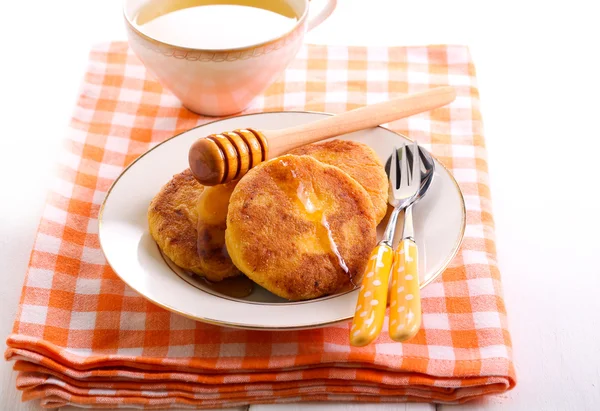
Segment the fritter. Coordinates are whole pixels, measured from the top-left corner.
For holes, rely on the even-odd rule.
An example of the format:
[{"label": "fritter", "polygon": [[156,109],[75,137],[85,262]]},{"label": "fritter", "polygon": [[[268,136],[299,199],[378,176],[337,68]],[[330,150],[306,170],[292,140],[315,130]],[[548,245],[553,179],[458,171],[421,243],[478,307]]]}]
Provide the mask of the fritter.
[{"label": "fritter", "polygon": [[[216,203],[210,199],[215,197],[224,198],[223,194],[215,195],[214,191],[204,187],[193,177],[192,172],[188,169],[174,176],[153,199],[148,209],[148,221],[151,235],[165,255],[181,268],[202,276],[212,281],[220,281],[229,277],[240,275],[240,271],[233,265],[227,253],[224,236],[228,194],[233,190],[235,183],[221,186],[216,190],[224,191],[227,195],[224,202]],[[203,216],[199,224],[199,215]]]},{"label": "fritter", "polygon": [[248,172],[235,188],[230,199],[225,238],[230,257],[236,266],[252,280],[278,296],[291,300],[306,300],[340,292],[359,284],[370,253],[376,242],[376,220],[372,203],[368,193],[358,182],[339,168],[325,164],[308,156],[285,155],[260,164]]}]

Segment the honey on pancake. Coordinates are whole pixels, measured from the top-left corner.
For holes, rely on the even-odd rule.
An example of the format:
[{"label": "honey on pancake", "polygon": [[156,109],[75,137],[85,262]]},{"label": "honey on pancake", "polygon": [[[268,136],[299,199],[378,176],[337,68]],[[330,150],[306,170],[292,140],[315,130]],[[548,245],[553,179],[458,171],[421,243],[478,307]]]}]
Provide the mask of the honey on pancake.
[{"label": "honey on pancake", "polygon": [[228,204],[235,185],[231,184],[225,184],[223,185],[219,185],[206,187],[200,196],[198,202],[198,215],[208,224],[216,225],[225,223],[227,215]]},{"label": "honey on pancake", "polygon": [[[228,262],[233,268],[224,240],[228,206],[231,195],[236,184],[231,184],[218,185],[205,188],[200,197],[198,203],[198,230],[197,251],[199,255],[203,255],[203,250],[209,245],[210,241],[222,242],[221,250],[223,261]],[[244,275],[239,275],[234,277],[230,277],[218,282],[212,282],[205,278],[202,279],[207,287],[219,293],[236,298],[245,298],[253,292],[254,283]],[[207,225],[210,225],[210,239],[205,238],[199,234],[207,231]],[[214,247],[211,251],[211,255],[215,255],[219,252]]]},{"label": "honey on pancake", "polygon": [[368,193],[374,206],[376,219],[378,223],[384,218],[387,212],[388,188],[388,179],[382,163],[376,153],[367,145],[359,142],[343,140],[331,140],[329,141],[302,146],[290,151],[289,154],[298,155],[308,155],[326,164],[336,166],[356,180]]},{"label": "honey on pancake", "polygon": [[324,210],[326,207],[316,194],[311,184],[306,188],[302,181],[297,180],[296,173],[294,167],[289,165],[286,161],[280,159],[280,164],[289,169],[294,183],[291,185],[279,185],[281,189],[287,193],[290,198],[297,200],[306,212],[306,216],[308,220],[312,221],[317,229],[317,236],[319,241],[323,248],[333,253],[337,258],[339,267],[348,275],[351,285],[355,286],[346,263],[340,253],[337,245],[334,240],[329,223],[324,214]]}]

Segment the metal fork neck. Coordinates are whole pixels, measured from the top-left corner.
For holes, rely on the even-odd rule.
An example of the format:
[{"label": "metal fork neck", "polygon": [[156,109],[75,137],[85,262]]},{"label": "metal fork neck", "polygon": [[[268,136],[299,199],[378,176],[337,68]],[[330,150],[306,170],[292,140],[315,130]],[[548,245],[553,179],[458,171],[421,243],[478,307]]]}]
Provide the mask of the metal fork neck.
[{"label": "metal fork neck", "polygon": [[398,216],[401,210],[401,207],[395,207],[391,214],[380,244],[384,244],[390,246],[388,247],[393,247],[393,243],[395,231],[397,224]]},{"label": "metal fork neck", "polygon": [[405,213],[403,231],[402,238],[405,239],[410,239],[414,241],[414,233],[413,218],[412,213],[413,205],[411,204],[405,208]]}]

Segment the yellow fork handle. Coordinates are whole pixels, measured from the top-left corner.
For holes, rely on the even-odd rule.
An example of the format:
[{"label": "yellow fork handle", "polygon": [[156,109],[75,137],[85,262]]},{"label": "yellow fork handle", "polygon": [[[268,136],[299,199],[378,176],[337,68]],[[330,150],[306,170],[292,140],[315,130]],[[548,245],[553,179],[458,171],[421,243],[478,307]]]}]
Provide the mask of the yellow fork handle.
[{"label": "yellow fork handle", "polygon": [[366,267],[359,293],[357,304],[350,332],[350,343],[354,346],[364,346],[370,343],[377,338],[381,330],[385,316],[388,292],[389,275],[393,259],[393,250],[388,246],[384,244],[379,244],[372,252]]},{"label": "yellow fork handle", "polygon": [[401,241],[394,254],[394,261],[392,269],[392,279],[390,295],[389,332],[391,338],[395,341],[402,342],[408,340],[416,335],[421,325],[421,307],[419,283],[418,268],[418,251],[416,243],[410,239],[405,239]]}]

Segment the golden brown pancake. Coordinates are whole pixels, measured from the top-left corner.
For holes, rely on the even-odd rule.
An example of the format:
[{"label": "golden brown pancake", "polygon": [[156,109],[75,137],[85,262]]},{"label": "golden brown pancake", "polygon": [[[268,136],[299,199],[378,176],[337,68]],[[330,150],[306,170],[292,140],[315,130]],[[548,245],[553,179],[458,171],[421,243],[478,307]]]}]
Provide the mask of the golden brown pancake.
[{"label": "golden brown pancake", "polygon": [[376,242],[376,222],[372,203],[366,190],[346,173],[336,167],[322,163],[309,156],[285,155],[258,165],[248,172],[235,188],[230,200],[227,219],[226,242],[231,258],[237,267],[252,280],[277,295],[290,300],[305,300],[335,293],[347,289],[360,282],[369,255]]},{"label": "golden brown pancake", "polygon": [[347,173],[363,186],[369,194],[375,208],[375,217],[378,224],[385,216],[387,211],[388,189],[388,180],[383,165],[377,155],[368,145],[354,141],[340,140],[331,140],[331,141],[303,146],[293,150],[288,154],[301,155],[309,155],[324,163],[338,167]]},{"label": "golden brown pancake", "polygon": [[[150,233],[165,255],[182,268],[205,277],[212,281],[220,281],[229,277],[240,275],[240,271],[233,265],[227,253],[224,237],[227,201],[220,204],[211,200],[211,191],[199,184],[188,169],[174,176],[153,199],[148,210],[148,218]],[[218,190],[228,193],[232,191],[235,183],[219,186]],[[203,215],[199,222],[199,212]],[[224,207],[225,211],[219,211]]]}]

